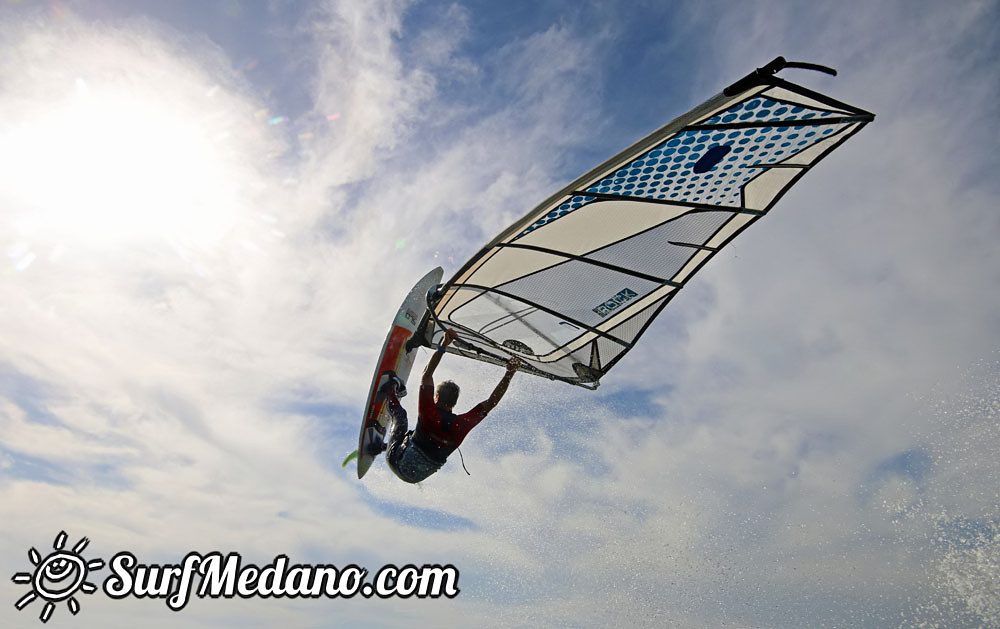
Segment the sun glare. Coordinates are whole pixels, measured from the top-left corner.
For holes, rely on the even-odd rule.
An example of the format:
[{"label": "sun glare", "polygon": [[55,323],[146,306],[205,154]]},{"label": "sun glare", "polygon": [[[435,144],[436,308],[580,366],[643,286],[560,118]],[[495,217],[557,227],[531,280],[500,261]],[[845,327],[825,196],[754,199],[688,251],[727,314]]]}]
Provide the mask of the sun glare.
[{"label": "sun glare", "polygon": [[0,164],[6,176],[7,212],[22,237],[53,240],[59,243],[109,244],[161,237],[187,244],[208,245],[225,235],[234,222],[236,206],[234,180],[197,114],[170,107],[151,98],[139,98],[125,91],[91,89],[83,79],[77,79],[73,96],[0,133]]}]

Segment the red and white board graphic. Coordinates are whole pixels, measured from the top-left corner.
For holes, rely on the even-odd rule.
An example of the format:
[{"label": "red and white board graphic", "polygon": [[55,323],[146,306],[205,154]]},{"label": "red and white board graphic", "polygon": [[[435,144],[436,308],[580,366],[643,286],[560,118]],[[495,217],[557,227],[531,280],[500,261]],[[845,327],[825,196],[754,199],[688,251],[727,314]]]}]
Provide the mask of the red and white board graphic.
[{"label": "red and white board graphic", "polygon": [[418,344],[410,351],[406,352],[406,344],[417,328],[426,310],[426,296],[431,289],[440,284],[443,274],[443,268],[437,267],[426,274],[411,290],[404,300],[397,313],[385,341],[373,375],[359,438],[357,461],[358,479],[362,478],[376,458],[367,452],[367,446],[377,435],[384,440],[390,418],[384,401],[374,401],[378,389],[384,381],[383,375],[386,371],[393,370],[403,383],[407,382],[417,351]]}]

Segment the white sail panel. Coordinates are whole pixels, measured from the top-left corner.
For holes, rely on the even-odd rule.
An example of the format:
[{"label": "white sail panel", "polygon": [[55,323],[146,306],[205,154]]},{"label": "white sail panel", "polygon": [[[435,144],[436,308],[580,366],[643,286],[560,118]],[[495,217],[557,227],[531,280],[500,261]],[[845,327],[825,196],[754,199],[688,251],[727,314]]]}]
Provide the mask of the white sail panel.
[{"label": "white sail panel", "polygon": [[457,330],[458,338],[447,351],[496,364],[518,355],[526,372],[591,388],[631,349],[657,315],[710,258],[751,224],[760,219],[801,175],[874,118],[872,114],[788,82],[765,75],[731,96],[719,95],[683,115],[571,183],[502,232],[460,269],[435,297],[425,341],[430,345],[446,326]]},{"label": "white sail panel", "polygon": [[[517,240],[518,244],[539,247],[552,250],[557,249],[576,255],[581,255],[650,228],[656,225],[675,218],[686,212],[687,208],[680,206],[616,200],[591,203],[560,219],[560,230],[536,229]],[[595,230],[593,225],[601,218],[594,215],[612,213],[617,218],[613,223],[603,223],[603,229]]]}]

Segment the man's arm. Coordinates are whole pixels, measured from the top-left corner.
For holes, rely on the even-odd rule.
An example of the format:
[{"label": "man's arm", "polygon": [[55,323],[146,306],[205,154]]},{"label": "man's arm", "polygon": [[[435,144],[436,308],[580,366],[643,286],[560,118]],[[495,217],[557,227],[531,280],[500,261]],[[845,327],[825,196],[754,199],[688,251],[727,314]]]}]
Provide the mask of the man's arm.
[{"label": "man's arm", "polygon": [[434,386],[433,374],[439,363],[444,353],[443,349],[447,347],[458,334],[453,329],[449,328],[445,332],[444,338],[440,344],[440,349],[434,352],[431,358],[425,368],[422,377],[421,386]]},{"label": "man's arm", "polygon": [[520,364],[520,360],[516,357],[511,357],[507,363],[507,371],[490,396],[486,401],[482,403],[483,409],[487,413],[493,410],[499,403],[506,392],[510,382],[513,376]]}]

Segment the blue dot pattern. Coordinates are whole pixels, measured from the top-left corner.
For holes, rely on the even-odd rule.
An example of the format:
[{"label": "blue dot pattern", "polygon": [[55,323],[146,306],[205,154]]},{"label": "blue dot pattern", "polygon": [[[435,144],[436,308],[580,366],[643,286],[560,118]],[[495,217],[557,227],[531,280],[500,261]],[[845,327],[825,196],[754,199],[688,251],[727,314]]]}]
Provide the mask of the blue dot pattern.
[{"label": "blue dot pattern", "polygon": [[593,201],[596,197],[586,196],[575,196],[570,199],[549,212],[518,235],[518,238],[536,229],[565,215]]},{"label": "blue dot pattern", "polygon": [[[814,126],[767,126],[721,130],[690,130],[679,133],[588,188],[586,192],[737,207],[741,204],[740,192],[747,183],[764,170],[752,167],[757,164],[772,164],[784,161],[846,125],[846,123]],[[740,124],[750,122],[767,122],[780,123],[844,116],[842,112],[823,111],[779,102],[766,98],[756,97],[732,107],[700,123],[706,125]],[[521,233],[518,238],[592,201],[595,197],[575,196],[547,214]],[[692,170],[699,158],[713,147],[731,145],[731,150],[721,161],[706,172],[698,174]]]}]

